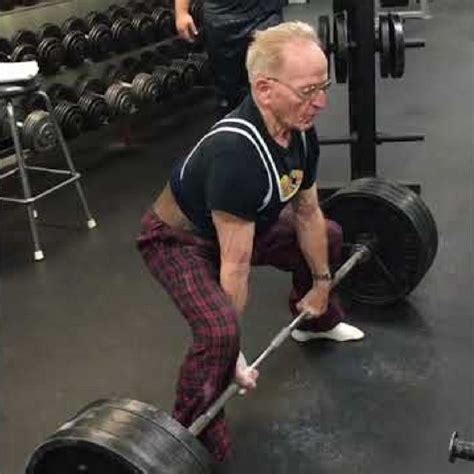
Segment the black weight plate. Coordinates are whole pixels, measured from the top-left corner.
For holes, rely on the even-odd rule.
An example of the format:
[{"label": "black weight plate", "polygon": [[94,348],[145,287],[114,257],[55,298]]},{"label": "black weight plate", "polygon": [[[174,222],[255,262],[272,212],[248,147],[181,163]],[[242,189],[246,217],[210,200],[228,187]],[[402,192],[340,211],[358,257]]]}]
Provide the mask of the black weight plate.
[{"label": "black weight plate", "polygon": [[112,5],[107,9],[107,13],[112,21],[113,22],[117,20],[118,19],[130,19],[131,16],[129,11],[125,8],[117,5]]},{"label": "black weight plate", "polygon": [[61,39],[63,35],[62,32],[61,28],[59,26],[52,23],[46,23],[42,25],[38,31],[38,34],[40,41],[46,38],[53,37],[59,39]]},{"label": "black weight plate", "polygon": [[318,16],[318,35],[321,47],[327,59],[328,67],[328,78],[332,77],[331,76],[331,42],[330,25],[330,21],[329,16],[325,15]]},{"label": "black weight plate", "polygon": [[333,35],[335,71],[336,81],[339,83],[343,83],[347,82],[348,68],[348,38],[346,18],[345,13],[341,12],[334,15],[333,24]]},{"label": "black weight plate", "polygon": [[43,74],[55,74],[64,62],[65,56],[65,51],[61,41],[56,38],[45,38],[40,43],[37,49],[38,59],[39,66]]},{"label": "black weight plate", "polygon": [[107,25],[103,24],[96,24],[90,29],[88,37],[89,37],[89,50],[92,58],[96,61],[102,60],[109,55],[113,48],[113,39],[111,29]]},{"label": "black weight plate", "polygon": [[388,18],[389,20],[390,42],[390,50],[391,58],[390,62],[391,70],[391,76],[394,78],[399,78],[403,76],[405,67],[405,47],[403,25],[401,18],[398,14],[389,14]]},{"label": "black weight plate", "polygon": [[111,23],[110,20],[106,14],[95,11],[91,11],[86,15],[85,20],[89,26],[89,28],[93,27],[94,25],[103,24],[110,27]]},{"label": "black weight plate", "polygon": [[53,125],[49,117],[49,113],[42,110],[36,110],[27,115],[23,123],[22,132],[22,137],[25,147],[36,151],[40,153],[50,151],[55,148],[57,142],[56,135]]},{"label": "black weight plate", "polygon": [[107,400],[91,404],[59,429],[35,450],[28,463],[26,474],[46,473],[51,474],[70,474],[80,472],[126,474],[159,474],[163,473],[206,474],[211,472],[211,459],[204,447],[184,428],[165,413],[149,405],[133,400]]},{"label": "black weight plate", "polygon": [[12,42],[14,46],[18,46],[24,44],[29,44],[35,46],[38,44],[38,39],[36,35],[33,31],[29,30],[22,29],[20,30],[19,30],[14,34],[12,38]]},{"label": "black weight plate", "polygon": [[389,21],[387,15],[379,15],[379,54],[380,70],[380,74],[382,78],[388,78],[391,68],[391,64],[390,63],[391,59],[390,40],[390,32]]},{"label": "black weight plate", "polygon": [[85,124],[88,129],[96,129],[108,122],[109,113],[107,105],[103,97],[91,94],[86,92],[80,96],[77,103],[85,115]]},{"label": "black weight plate", "polygon": [[429,269],[436,254],[437,246],[437,229],[430,212],[419,196],[407,188],[380,178],[364,178],[350,183],[348,187],[339,191],[323,203],[324,214],[342,226],[346,243],[357,243],[360,237],[367,235],[375,238],[376,246],[371,259],[356,266],[341,283],[341,287],[347,291],[353,299],[359,302],[376,305],[393,304],[410,293]]},{"label": "black weight plate", "polygon": [[74,16],[67,18],[64,22],[61,27],[62,30],[65,35],[73,31],[79,31],[85,34],[88,32],[88,26],[86,22],[82,19],[75,16]]},{"label": "black weight plate", "polygon": [[23,45],[16,46],[13,51],[11,55],[11,61],[15,62],[19,62],[32,60],[36,60],[37,56],[36,47],[30,44],[21,44]]},{"label": "black weight plate", "polygon": [[0,37],[0,53],[4,53],[7,55],[11,54],[12,50],[13,50],[12,45],[9,40],[3,37]]},{"label": "black weight plate", "polygon": [[156,37],[155,23],[153,19],[150,15],[143,13],[136,13],[132,20],[132,25],[137,32],[140,43],[144,45],[152,43],[155,41]]}]

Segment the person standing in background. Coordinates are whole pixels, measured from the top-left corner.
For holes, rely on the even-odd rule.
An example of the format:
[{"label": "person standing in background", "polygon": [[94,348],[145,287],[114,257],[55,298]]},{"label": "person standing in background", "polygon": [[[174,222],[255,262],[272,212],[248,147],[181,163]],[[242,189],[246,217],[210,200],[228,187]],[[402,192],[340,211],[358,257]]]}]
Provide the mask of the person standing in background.
[{"label": "person standing in background", "polygon": [[[282,10],[285,0],[203,0],[202,31],[214,74],[220,111],[224,114],[235,108],[241,101],[248,91],[248,80],[245,65],[245,57],[248,45],[252,38],[253,31],[262,30],[281,23],[283,19]],[[196,26],[196,19],[191,16],[190,11],[191,0],[175,0],[175,19],[177,32],[180,37],[191,42],[195,39],[199,32]]]}]

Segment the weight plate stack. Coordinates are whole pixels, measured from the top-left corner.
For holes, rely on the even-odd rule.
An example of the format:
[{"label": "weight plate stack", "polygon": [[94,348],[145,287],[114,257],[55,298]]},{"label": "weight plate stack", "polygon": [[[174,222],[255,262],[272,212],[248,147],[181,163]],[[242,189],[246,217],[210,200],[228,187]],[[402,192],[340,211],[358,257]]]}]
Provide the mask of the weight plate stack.
[{"label": "weight plate stack", "polygon": [[89,43],[86,37],[83,32],[77,31],[72,31],[67,33],[63,40],[63,45],[65,49],[65,62],[66,66],[73,68],[81,65],[89,54]]},{"label": "weight plate stack", "polygon": [[24,121],[21,133],[24,146],[39,153],[51,151],[56,147],[57,141],[56,134],[48,112],[41,110],[36,110],[27,115]]},{"label": "weight plate stack", "polygon": [[116,52],[120,53],[128,51],[136,48],[138,44],[138,39],[137,34],[131,23],[127,19],[119,18],[113,22],[111,29],[114,47]]},{"label": "weight plate stack", "polygon": [[133,109],[133,101],[131,93],[128,88],[116,83],[109,86],[104,94],[104,98],[111,111],[116,115],[128,115],[132,113]]},{"label": "weight plate stack", "polygon": [[152,75],[156,82],[157,82],[165,97],[170,97],[175,95],[179,93],[183,88],[182,81],[179,74],[175,71],[165,66],[156,66],[153,71]]},{"label": "weight plate stack", "polygon": [[92,26],[90,30],[88,35],[89,43],[89,53],[92,60],[96,61],[100,61],[108,57],[114,48],[114,42],[113,35],[111,29],[107,25],[103,24],[97,24]]},{"label": "weight plate stack", "polygon": [[149,14],[143,13],[136,13],[133,17],[132,21],[132,25],[136,31],[138,36],[139,41],[141,45],[145,45],[153,43],[156,39],[156,32],[154,19]]},{"label": "weight plate stack", "polygon": [[88,32],[88,26],[85,20],[82,19],[75,16],[71,16],[65,20],[61,27],[64,36],[65,35],[70,32],[75,31],[79,31],[85,34],[89,33]]},{"label": "weight plate stack", "polygon": [[114,22],[119,19],[125,19],[130,20],[131,18],[130,12],[125,8],[115,4],[111,5],[110,5],[106,11],[112,22]]},{"label": "weight plate stack", "polygon": [[356,244],[361,239],[375,240],[375,247],[371,257],[368,261],[359,265],[341,282],[341,286],[355,301],[375,305],[383,305],[395,303],[410,293],[429,269],[436,254],[438,242],[436,224],[429,210],[418,195],[405,187],[381,178],[363,178],[352,182],[345,188],[337,192],[322,204],[326,216],[340,224],[343,229],[345,242]]},{"label": "weight plate stack", "polygon": [[30,61],[37,60],[37,51],[35,46],[30,44],[23,44],[15,47],[11,55],[11,62],[17,62]]},{"label": "weight plate stack", "polygon": [[84,127],[84,117],[82,111],[78,105],[65,101],[61,101],[55,106],[54,111],[55,117],[59,124],[65,138],[74,138],[80,135]]},{"label": "weight plate stack", "polygon": [[52,23],[46,23],[42,25],[38,31],[38,36],[40,41],[46,38],[50,38],[51,37],[56,38],[60,40],[62,39],[63,35],[61,28],[57,25]]},{"label": "weight plate stack", "polygon": [[144,73],[138,73],[134,78],[132,82],[132,92],[137,100],[143,102],[151,101],[152,102],[158,102],[162,95],[159,85],[153,78],[150,74]]},{"label": "weight plate stack", "polygon": [[106,14],[95,11],[91,11],[86,15],[85,20],[89,28],[89,29],[96,25],[101,24],[111,27],[111,22],[109,18]]},{"label": "weight plate stack", "polygon": [[151,13],[151,15],[155,23],[156,34],[156,38],[160,40],[168,38],[175,35],[176,33],[174,14],[173,14],[172,10],[162,7],[155,7]]},{"label": "weight plate stack", "polygon": [[66,54],[62,42],[56,38],[50,37],[52,38],[46,38],[41,41],[37,49],[38,62],[41,72],[45,75],[51,75],[57,73],[61,66],[65,61]]},{"label": "weight plate stack", "polygon": [[199,81],[199,74],[197,68],[192,63],[182,59],[173,59],[171,62],[170,69],[176,71],[179,75],[181,79],[182,86],[184,90],[189,90],[193,88]]},{"label": "weight plate stack", "polygon": [[109,115],[107,103],[103,97],[86,92],[79,97],[77,104],[81,109],[85,118],[85,127],[90,130],[97,129],[108,123]]},{"label": "weight plate stack", "polygon": [[19,46],[25,44],[36,46],[38,45],[38,40],[37,36],[34,32],[30,30],[21,29],[16,31],[12,38],[12,44],[15,46]]}]

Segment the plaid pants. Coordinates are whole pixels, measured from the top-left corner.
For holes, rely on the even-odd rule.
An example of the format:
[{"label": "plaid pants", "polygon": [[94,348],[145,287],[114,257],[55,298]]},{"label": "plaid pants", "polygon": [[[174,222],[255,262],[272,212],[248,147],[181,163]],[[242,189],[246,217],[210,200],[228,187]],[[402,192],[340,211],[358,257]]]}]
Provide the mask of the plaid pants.
[{"label": "plaid pants", "polygon": [[[240,347],[239,318],[219,283],[219,248],[216,242],[198,237],[189,232],[171,228],[149,210],[142,219],[142,228],[137,240],[137,245],[149,270],[164,287],[190,325],[193,341],[179,372],[173,417],[186,427],[208,408],[232,380]],[[290,312],[294,315],[298,314],[295,305],[312,286],[311,274],[298,245],[291,207],[287,206],[282,213],[278,222],[266,232],[255,237],[252,259],[252,265],[271,265],[279,269],[292,272],[292,288],[289,299]],[[223,409],[199,436],[217,462],[228,458],[231,448],[231,443]],[[342,310],[332,294],[327,312],[319,318],[305,321],[300,329],[315,330],[328,330],[342,320]],[[332,221],[327,221],[329,256],[331,264],[337,264],[341,258],[342,244],[342,232],[340,227]]]}]

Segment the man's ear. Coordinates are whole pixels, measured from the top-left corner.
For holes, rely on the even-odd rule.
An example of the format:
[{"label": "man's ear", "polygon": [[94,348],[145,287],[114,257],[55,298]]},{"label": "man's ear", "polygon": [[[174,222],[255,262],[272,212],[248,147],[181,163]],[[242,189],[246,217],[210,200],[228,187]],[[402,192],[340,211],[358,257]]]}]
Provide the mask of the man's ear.
[{"label": "man's ear", "polygon": [[269,80],[261,76],[259,76],[253,80],[252,87],[253,91],[259,103],[264,104],[268,104],[270,101],[271,89],[271,85]]}]

